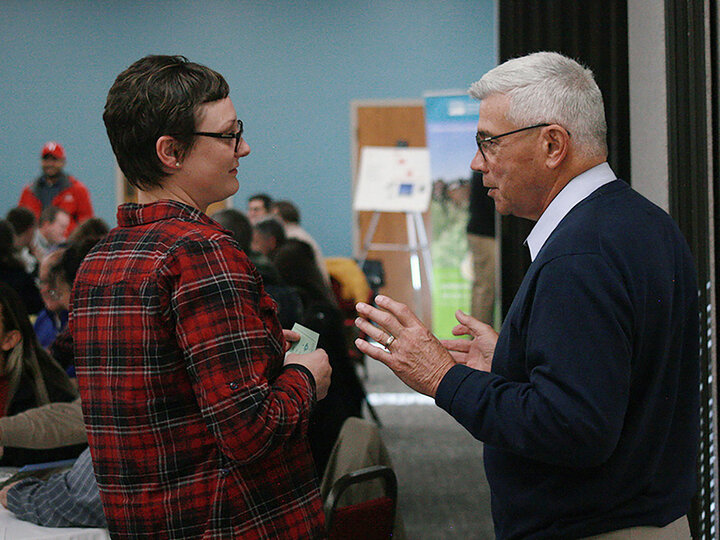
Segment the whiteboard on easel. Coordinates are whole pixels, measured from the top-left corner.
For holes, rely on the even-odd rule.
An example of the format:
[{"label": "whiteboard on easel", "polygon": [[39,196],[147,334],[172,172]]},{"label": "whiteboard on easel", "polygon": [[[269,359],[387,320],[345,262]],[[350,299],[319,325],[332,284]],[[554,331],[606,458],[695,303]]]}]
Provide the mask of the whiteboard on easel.
[{"label": "whiteboard on easel", "polygon": [[407,212],[425,212],[429,206],[431,191],[429,152],[427,148],[387,147],[366,146],[362,148],[357,187],[355,194],[353,208],[357,211]]}]

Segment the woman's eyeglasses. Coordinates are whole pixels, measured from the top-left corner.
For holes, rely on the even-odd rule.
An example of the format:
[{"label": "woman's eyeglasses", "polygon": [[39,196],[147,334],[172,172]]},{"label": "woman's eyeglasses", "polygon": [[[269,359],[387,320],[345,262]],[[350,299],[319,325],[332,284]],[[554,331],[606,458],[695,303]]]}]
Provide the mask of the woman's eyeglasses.
[{"label": "woman's eyeglasses", "polygon": [[242,120],[237,120],[238,131],[235,133],[228,133],[206,132],[193,132],[194,135],[204,136],[223,139],[235,139],[234,153],[237,153],[239,143],[242,138],[243,134],[243,124]]}]

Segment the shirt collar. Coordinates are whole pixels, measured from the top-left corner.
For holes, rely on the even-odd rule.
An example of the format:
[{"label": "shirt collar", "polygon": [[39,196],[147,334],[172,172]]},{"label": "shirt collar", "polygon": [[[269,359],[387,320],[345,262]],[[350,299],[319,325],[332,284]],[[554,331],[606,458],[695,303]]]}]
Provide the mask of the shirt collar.
[{"label": "shirt collar", "polygon": [[38,182],[40,188],[43,189],[63,190],[69,187],[70,185],[69,177],[63,172],[60,172],[57,178],[53,184],[49,183],[46,175],[40,176]]},{"label": "shirt collar", "polygon": [[199,210],[189,205],[180,202],[167,199],[158,201],[147,204],[129,203],[123,204],[118,207],[117,216],[118,225],[122,227],[129,227],[146,224],[172,218],[177,218],[189,221],[200,221],[211,225],[216,228],[220,228],[217,223],[212,220]]},{"label": "shirt collar", "polygon": [[618,179],[607,162],[603,162],[572,179],[556,196],[542,214],[525,241],[530,251],[531,260],[534,261],[537,255],[551,234],[566,215],[580,202],[601,186]]}]

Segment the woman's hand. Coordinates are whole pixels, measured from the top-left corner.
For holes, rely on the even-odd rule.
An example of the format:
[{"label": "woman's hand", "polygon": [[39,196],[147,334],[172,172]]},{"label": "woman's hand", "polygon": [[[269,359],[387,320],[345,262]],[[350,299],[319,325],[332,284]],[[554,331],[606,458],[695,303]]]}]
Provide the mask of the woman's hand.
[{"label": "woman's hand", "polygon": [[455,363],[451,355],[408,307],[385,296],[377,296],[375,301],[381,310],[364,303],[358,303],[356,308],[360,316],[355,322],[356,326],[368,336],[387,348],[383,349],[374,346],[362,339],[358,339],[354,342],[360,351],[390,367],[403,382],[418,392],[434,397],[440,382],[447,372]]},{"label": "woman's hand", "polygon": [[0,490],[0,503],[3,507],[7,508],[8,504],[7,500],[9,491],[13,486],[19,482],[20,481],[16,481],[6,486]]},{"label": "woman's hand", "polygon": [[298,341],[302,338],[300,334],[291,330],[283,329],[283,334],[285,341],[285,347],[284,352],[287,352],[294,342]]},{"label": "woman's hand", "polygon": [[315,351],[303,354],[290,354],[285,357],[284,365],[295,364],[301,365],[307,368],[312,374],[315,380],[317,401],[321,400],[326,397],[330,385],[332,369],[330,365],[327,353],[322,349],[316,349]]}]

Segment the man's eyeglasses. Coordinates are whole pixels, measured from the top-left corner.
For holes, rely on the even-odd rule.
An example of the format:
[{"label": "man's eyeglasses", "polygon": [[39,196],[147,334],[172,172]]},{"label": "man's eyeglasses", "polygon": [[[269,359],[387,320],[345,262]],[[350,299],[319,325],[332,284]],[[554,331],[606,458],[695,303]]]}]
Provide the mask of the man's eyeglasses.
[{"label": "man's eyeglasses", "polygon": [[223,139],[235,139],[234,153],[237,153],[239,143],[242,138],[243,134],[243,124],[242,120],[237,120],[238,131],[235,133],[228,133],[206,132],[193,132],[194,135],[204,136]]},{"label": "man's eyeglasses", "polygon": [[483,157],[483,159],[487,161],[487,156],[488,154],[492,155],[491,148],[493,142],[498,139],[516,133],[536,128],[549,126],[551,124],[545,123],[538,124],[518,129],[497,135],[488,137],[483,137],[478,131],[476,134],[476,143]]}]

